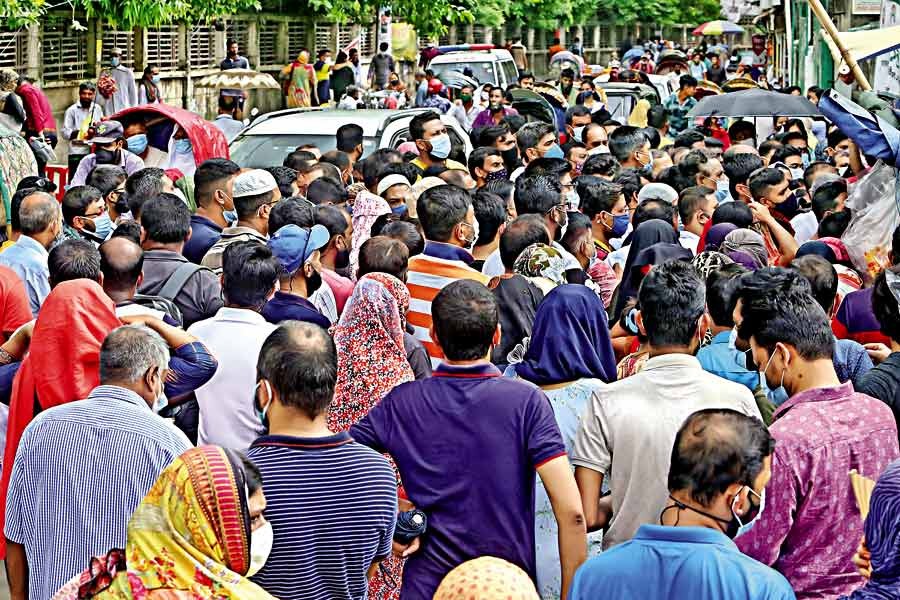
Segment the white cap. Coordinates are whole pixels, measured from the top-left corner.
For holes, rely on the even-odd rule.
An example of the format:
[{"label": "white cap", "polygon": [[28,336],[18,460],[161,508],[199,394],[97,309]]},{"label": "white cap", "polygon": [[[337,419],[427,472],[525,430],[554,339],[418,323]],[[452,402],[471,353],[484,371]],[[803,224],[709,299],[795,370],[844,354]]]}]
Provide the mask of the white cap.
[{"label": "white cap", "polygon": [[278,185],[273,175],[267,171],[260,169],[255,169],[238,174],[233,183],[233,197],[235,198],[258,195],[277,189]]},{"label": "white cap", "polygon": [[677,191],[669,185],[662,183],[651,183],[644,186],[638,193],[638,203],[640,204],[646,200],[655,199],[662,200],[674,205],[677,201],[679,196]]},{"label": "white cap", "polygon": [[402,184],[405,185],[410,185],[408,179],[404,176],[396,173],[385,176],[378,184],[376,191],[377,195],[381,196],[391,187]]}]

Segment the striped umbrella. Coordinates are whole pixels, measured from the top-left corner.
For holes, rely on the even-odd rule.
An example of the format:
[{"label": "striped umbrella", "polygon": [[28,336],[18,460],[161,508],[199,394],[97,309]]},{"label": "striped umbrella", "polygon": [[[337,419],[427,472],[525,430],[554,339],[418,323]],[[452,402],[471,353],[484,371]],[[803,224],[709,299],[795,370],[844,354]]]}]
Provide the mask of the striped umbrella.
[{"label": "striped umbrella", "polygon": [[281,89],[280,84],[269,74],[247,69],[231,69],[205,76],[195,83],[195,87],[222,89],[237,89],[241,90],[260,89]]},{"label": "striped umbrella", "polygon": [[724,20],[716,20],[702,24],[693,31],[693,35],[699,35],[716,36],[728,34],[736,34],[741,33],[745,30],[738,25],[730,21]]}]

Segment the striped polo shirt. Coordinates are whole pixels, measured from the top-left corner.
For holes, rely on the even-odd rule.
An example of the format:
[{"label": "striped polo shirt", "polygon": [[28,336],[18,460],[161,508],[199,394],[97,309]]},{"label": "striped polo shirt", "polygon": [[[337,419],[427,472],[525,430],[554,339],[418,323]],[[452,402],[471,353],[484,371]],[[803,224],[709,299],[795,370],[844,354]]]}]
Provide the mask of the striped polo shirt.
[{"label": "striped polo shirt", "polygon": [[468,279],[487,285],[490,278],[469,266],[474,260],[469,252],[459,247],[445,243],[428,241],[423,254],[409,258],[407,285],[411,296],[410,309],[408,313],[408,322],[413,326],[415,338],[422,342],[431,359],[433,369],[445,358],[440,349],[431,338],[429,332],[432,325],[431,302],[440,290],[454,281]]},{"label": "striped polo shirt", "polygon": [[351,439],[347,432],[321,438],[302,438],[273,435],[259,437],[249,449],[248,455],[260,469],[267,503],[264,514],[274,530],[274,545],[263,569],[251,579],[280,600],[329,600],[334,599],[361,600],[366,597],[368,586],[366,574],[371,564],[390,555],[397,512],[397,482],[393,470],[385,457]]}]

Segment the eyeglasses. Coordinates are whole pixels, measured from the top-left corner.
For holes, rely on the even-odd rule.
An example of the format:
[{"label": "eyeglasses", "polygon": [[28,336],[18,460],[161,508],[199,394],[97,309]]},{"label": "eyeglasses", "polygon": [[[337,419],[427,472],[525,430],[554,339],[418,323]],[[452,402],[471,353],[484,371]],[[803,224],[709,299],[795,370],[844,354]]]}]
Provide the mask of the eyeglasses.
[{"label": "eyeglasses", "polygon": [[105,205],[100,208],[98,213],[90,214],[86,214],[85,213],[84,218],[93,219],[102,216],[107,210]]}]

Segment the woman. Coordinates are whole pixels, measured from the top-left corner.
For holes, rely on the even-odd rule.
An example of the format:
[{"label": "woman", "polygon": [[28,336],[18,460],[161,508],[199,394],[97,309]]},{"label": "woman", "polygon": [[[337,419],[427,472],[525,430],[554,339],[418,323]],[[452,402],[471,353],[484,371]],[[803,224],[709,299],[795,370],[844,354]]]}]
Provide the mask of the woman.
[{"label": "woman", "polygon": [[621,315],[625,306],[630,299],[636,298],[639,284],[644,274],[636,270],[638,256],[645,250],[657,243],[678,244],[678,236],[671,224],[659,219],[652,219],[639,225],[632,235],[632,240],[623,272],[622,280],[616,292],[613,304],[614,308],[611,314],[616,316]]},{"label": "woman", "polygon": [[768,266],[768,254],[764,238],[758,232],[747,229],[737,229],[727,234],[719,247],[719,251],[728,256],[737,262],[743,262],[731,254],[738,252],[749,255],[755,261],[753,271]]},{"label": "woman", "polygon": [[727,235],[738,228],[737,226],[731,223],[721,223],[712,225],[704,237],[703,251],[718,251],[722,243]]},{"label": "woman", "polygon": [[[560,285],[546,296],[537,311],[532,335],[522,362],[510,367],[516,376],[541,387],[549,399],[568,451],[572,450],[581,419],[595,390],[616,379],[616,369],[607,320],[602,303],[594,292],[582,285]],[[557,541],[557,527],[551,504],[542,483],[538,481],[536,497],[536,545],[538,589],[543,600],[560,599],[561,587]],[[599,553],[599,542],[595,548]]]},{"label": "woman", "polygon": [[628,125],[631,126],[641,128],[646,128],[648,123],[648,115],[651,105],[649,101],[645,99],[639,99],[628,118]]},{"label": "woman", "polygon": [[161,91],[159,85],[161,80],[159,68],[153,64],[149,64],[144,70],[143,74],[139,82],[138,88],[139,104],[158,104],[163,103]]},{"label": "woman", "polygon": [[514,272],[525,277],[541,290],[545,295],[558,286],[566,283],[565,274],[565,261],[559,251],[552,247],[544,244],[533,244],[525,249],[516,260],[513,267]]},{"label": "woman", "polygon": [[537,600],[538,598],[532,581],[522,569],[502,559],[488,556],[470,560],[456,567],[446,575],[435,593],[433,600]]},{"label": "woman", "polygon": [[297,59],[282,69],[282,76],[285,81],[284,89],[288,108],[309,107],[313,105],[316,76],[309,62],[309,51],[303,50],[298,55]]},{"label": "woman", "polygon": [[60,590],[53,600],[72,600],[83,598],[96,598],[100,600],[157,598],[174,600],[199,598],[269,600],[275,598],[247,578],[261,569],[272,546],[272,530],[262,514],[266,504],[259,472],[253,464],[240,453],[215,446],[203,446],[187,451],[164,470],[134,513],[128,526],[126,548],[111,551],[104,557],[94,559],[87,572],[81,574]]},{"label": "woman", "polygon": [[[27,116],[23,105],[20,99],[15,92],[18,82],[19,76],[17,72],[11,69],[5,68],[0,70],[0,124],[6,127],[16,133],[20,133]],[[10,194],[15,191],[14,187]]]},{"label": "woman", "polygon": [[335,102],[339,103],[349,86],[355,84],[355,76],[352,63],[350,63],[346,52],[340,50],[337,55],[336,59],[336,63],[331,69],[330,82],[330,86]]},{"label": "woman", "polygon": [[392,213],[389,203],[379,196],[363,190],[355,198],[352,208],[352,224],[353,228],[352,245],[350,256],[350,273],[355,279],[356,268],[358,261],[359,251],[363,243],[371,237],[372,227],[379,216]]}]

